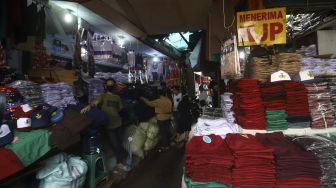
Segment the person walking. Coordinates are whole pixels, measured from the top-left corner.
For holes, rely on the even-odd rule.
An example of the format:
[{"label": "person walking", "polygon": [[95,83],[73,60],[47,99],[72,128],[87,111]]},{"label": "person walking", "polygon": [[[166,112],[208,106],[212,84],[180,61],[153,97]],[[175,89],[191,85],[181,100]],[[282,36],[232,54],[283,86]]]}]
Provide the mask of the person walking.
[{"label": "person walking", "polygon": [[159,134],[160,138],[159,145],[160,146],[159,151],[165,151],[169,149],[169,147],[171,136],[170,128],[171,126],[171,122],[170,122],[172,110],[172,103],[170,99],[165,95],[165,91],[159,88],[158,93],[159,98],[155,100],[151,101],[143,97],[139,98],[144,101],[145,104],[151,107],[154,107],[158,126],[159,128]]},{"label": "person walking", "polygon": [[122,147],[123,135],[123,130],[121,118],[119,113],[122,108],[122,103],[121,99],[118,95],[114,93],[116,84],[115,80],[111,78],[106,80],[105,87],[105,92],[98,97],[93,103],[83,108],[81,111],[82,114],[88,112],[93,107],[99,106],[103,112],[105,112],[108,116],[108,122],[104,127],[108,136],[109,141],[116,155],[117,161],[116,169],[124,169],[124,163],[127,156],[127,151]]},{"label": "person walking", "polygon": [[[179,136],[177,139],[177,141],[185,140],[183,141],[187,142],[189,137],[189,132],[191,129],[192,121],[191,106],[190,101],[185,88],[183,88],[182,91],[182,98],[178,105],[177,110],[178,114],[177,119],[177,132]],[[182,135],[184,135],[184,139],[182,139]]]}]

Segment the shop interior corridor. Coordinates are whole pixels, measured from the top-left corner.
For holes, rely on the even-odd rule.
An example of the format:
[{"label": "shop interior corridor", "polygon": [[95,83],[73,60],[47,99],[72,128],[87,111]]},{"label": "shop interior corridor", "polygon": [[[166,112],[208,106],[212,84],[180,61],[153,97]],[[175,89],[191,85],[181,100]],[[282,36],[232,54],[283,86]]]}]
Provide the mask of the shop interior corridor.
[{"label": "shop interior corridor", "polygon": [[97,188],[111,188],[109,187],[118,188],[180,188],[181,186],[183,170],[184,159],[184,155],[185,151],[184,147],[178,147],[176,146],[165,152],[161,153],[155,152],[149,154],[144,160],[139,163],[139,165],[130,172],[125,179],[116,184],[112,180],[99,184]]}]

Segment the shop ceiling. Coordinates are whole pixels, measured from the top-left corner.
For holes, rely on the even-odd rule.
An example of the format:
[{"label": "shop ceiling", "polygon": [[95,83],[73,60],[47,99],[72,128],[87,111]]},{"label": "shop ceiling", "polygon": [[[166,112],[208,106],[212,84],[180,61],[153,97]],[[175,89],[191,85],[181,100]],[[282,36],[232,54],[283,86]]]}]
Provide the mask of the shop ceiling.
[{"label": "shop ceiling", "polygon": [[[157,36],[180,32],[197,31],[205,28],[206,21],[210,12],[212,13],[213,24],[223,23],[222,4],[223,0],[71,0],[71,2],[75,2],[112,23],[117,27],[134,37],[142,41],[146,41],[149,46],[154,47],[160,51],[160,49],[154,41],[149,39],[153,39]],[[251,4],[258,2],[264,5],[265,8],[278,7],[287,7],[287,12],[296,13],[309,12],[327,9],[331,10],[336,8],[336,0],[248,0],[224,0],[226,12],[226,19],[229,23],[235,15],[235,11],[242,11],[250,9]],[[217,41],[227,38],[228,31],[221,27],[214,29],[212,37]]]}]

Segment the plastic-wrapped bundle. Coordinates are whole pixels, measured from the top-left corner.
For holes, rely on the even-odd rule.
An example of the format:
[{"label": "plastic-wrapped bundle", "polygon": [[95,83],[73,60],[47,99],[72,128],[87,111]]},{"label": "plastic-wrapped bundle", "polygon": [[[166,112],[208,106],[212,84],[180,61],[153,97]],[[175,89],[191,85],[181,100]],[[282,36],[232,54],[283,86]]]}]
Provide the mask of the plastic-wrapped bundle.
[{"label": "plastic-wrapped bundle", "polygon": [[91,103],[96,100],[96,98],[104,92],[104,81],[103,81],[99,79],[94,78],[92,79],[87,80],[88,84],[88,99],[89,103]]},{"label": "plastic-wrapped bundle", "polygon": [[312,152],[313,153],[318,157],[319,157],[321,167],[323,174],[321,178],[321,187],[326,188],[331,188],[336,187],[336,176],[335,178],[336,170],[336,161],[335,157],[336,153],[336,143],[320,136],[301,136],[299,137],[293,137],[292,140],[296,143],[303,147],[308,151]]},{"label": "plastic-wrapped bundle", "polygon": [[42,94],[44,101],[45,102],[53,106],[64,109],[65,108],[70,104],[75,104],[77,103],[74,97],[73,90],[71,86],[65,83],[61,82],[60,83],[52,84],[50,83],[41,85]]},{"label": "plastic-wrapped bundle", "polygon": [[304,70],[310,71],[314,76],[336,76],[336,59],[323,59],[311,57],[306,57],[302,59],[302,62],[301,69]]},{"label": "plastic-wrapped bundle", "polygon": [[279,66],[278,69],[286,72],[291,76],[293,76],[299,72],[301,68],[301,57],[299,54],[293,53],[281,53],[276,55],[275,56],[275,60]]},{"label": "plastic-wrapped bundle", "polygon": [[329,92],[328,83],[326,82],[316,82],[318,83],[313,83],[307,84],[306,82],[305,86],[308,92],[308,99],[310,110],[312,120],[311,127],[314,128],[326,128],[334,126],[334,109],[331,102],[331,97]]},{"label": "plastic-wrapped bundle", "polygon": [[125,149],[132,152],[135,155],[141,158],[144,158],[144,149],[143,149],[146,138],[146,134],[142,131],[135,125],[130,125],[125,131],[123,144]]},{"label": "plastic-wrapped bundle", "polygon": [[276,72],[278,69],[278,64],[275,62],[273,57],[271,57],[272,59],[260,57],[253,57],[250,62],[249,66],[251,67],[250,72],[250,78],[253,78],[258,80],[262,82],[265,82],[269,80],[272,73]]},{"label": "plastic-wrapped bundle", "polygon": [[147,131],[147,137],[144,146],[144,150],[147,151],[151,150],[152,149],[156,146],[159,140],[159,134],[158,136],[159,130],[159,128],[157,124],[156,118],[152,118],[148,123],[149,123]]}]

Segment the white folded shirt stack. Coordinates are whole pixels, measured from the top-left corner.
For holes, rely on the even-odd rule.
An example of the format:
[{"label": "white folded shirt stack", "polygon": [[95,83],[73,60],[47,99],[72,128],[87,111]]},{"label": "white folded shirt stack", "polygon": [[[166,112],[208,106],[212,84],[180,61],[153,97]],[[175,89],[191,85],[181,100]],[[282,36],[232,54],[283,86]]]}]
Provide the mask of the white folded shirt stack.
[{"label": "white folded shirt stack", "polygon": [[214,134],[220,136],[224,139],[228,133],[239,133],[239,129],[237,124],[232,123],[228,122],[225,118],[211,119],[207,119],[199,118],[196,126],[194,130],[193,131],[193,135],[196,136],[202,136]]}]

